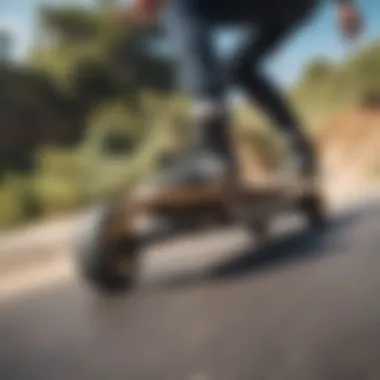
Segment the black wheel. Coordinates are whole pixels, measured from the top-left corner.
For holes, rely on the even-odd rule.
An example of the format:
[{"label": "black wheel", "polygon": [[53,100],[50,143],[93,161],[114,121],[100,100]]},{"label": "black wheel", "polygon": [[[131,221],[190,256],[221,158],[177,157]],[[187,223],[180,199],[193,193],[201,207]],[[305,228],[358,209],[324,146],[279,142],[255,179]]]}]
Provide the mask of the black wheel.
[{"label": "black wheel", "polygon": [[250,222],[249,225],[249,229],[251,234],[254,238],[256,242],[259,246],[263,245],[268,240],[270,233],[270,222],[267,220],[259,220],[261,221],[255,220],[257,221]]},{"label": "black wheel", "polygon": [[137,271],[137,267],[139,248],[139,244],[136,238],[125,236],[123,225],[123,217],[114,206],[105,206],[94,212],[90,219],[84,226],[84,230],[78,235],[75,248],[76,261],[79,268],[79,271],[86,281],[97,289],[109,293],[118,293],[130,290],[134,284]]},{"label": "black wheel", "polygon": [[325,227],[328,219],[327,215],[327,211],[325,203],[321,196],[316,194],[314,194],[307,197],[302,200],[300,206],[301,210],[307,218],[308,223],[311,228],[319,229]]}]

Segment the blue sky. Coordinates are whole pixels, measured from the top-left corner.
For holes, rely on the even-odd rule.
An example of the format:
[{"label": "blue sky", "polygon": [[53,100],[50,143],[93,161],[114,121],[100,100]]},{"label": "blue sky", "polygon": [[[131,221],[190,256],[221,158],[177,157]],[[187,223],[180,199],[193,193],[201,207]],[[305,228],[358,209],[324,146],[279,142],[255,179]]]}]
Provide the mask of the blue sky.
[{"label": "blue sky", "polygon": [[[334,9],[324,0],[325,5],[321,6],[310,23],[306,25],[295,33],[282,48],[268,62],[268,71],[276,78],[285,84],[292,83],[297,76],[306,61],[315,56],[324,56],[334,60],[339,60],[343,58],[349,49],[342,42],[339,35],[336,31],[334,23]],[[16,36],[16,46],[15,53],[18,59],[22,59],[35,35],[34,29],[37,5],[43,3],[61,4],[66,3],[78,3],[78,0],[0,0],[0,27],[10,28]],[[359,43],[360,46],[380,36],[380,24],[379,20],[380,10],[380,0],[356,0],[361,8],[367,23],[366,31]],[[224,35],[220,37],[221,46],[224,51],[230,51],[234,48],[235,39],[229,35]],[[90,3],[95,0],[81,0],[80,3]]]}]

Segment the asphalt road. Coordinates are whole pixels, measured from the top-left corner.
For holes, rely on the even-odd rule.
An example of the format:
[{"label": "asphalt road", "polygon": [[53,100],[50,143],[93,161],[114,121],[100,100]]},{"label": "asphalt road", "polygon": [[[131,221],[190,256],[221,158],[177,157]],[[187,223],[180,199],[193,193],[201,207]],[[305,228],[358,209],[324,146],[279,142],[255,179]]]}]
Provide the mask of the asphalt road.
[{"label": "asphalt road", "polygon": [[380,373],[380,203],[374,202],[336,216],[327,231],[318,233],[294,231],[290,236],[279,236],[266,249],[252,250],[246,237],[238,233],[226,233],[205,237],[199,243],[184,242],[168,247],[156,247],[145,259],[140,289],[128,296],[109,298],[98,296],[85,287],[74,274],[41,286],[36,290],[0,300],[0,380],[85,380],[89,379],[126,380],[278,380],[379,380]]}]

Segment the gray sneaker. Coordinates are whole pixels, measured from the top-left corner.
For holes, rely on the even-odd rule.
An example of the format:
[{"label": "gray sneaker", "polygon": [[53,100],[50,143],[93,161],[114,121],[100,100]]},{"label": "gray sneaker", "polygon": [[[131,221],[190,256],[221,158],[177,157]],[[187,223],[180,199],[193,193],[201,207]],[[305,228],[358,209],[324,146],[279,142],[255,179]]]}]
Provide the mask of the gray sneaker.
[{"label": "gray sneaker", "polygon": [[172,165],[165,168],[156,178],[157,183],[165,187],[177,187],[198,185],[204,183],[222,180],[229,178],[233,175],[234,169],[228,159],[219,154],[209,151],[200,151],[198,152],[192,152],[185,154],[181,157]]}]

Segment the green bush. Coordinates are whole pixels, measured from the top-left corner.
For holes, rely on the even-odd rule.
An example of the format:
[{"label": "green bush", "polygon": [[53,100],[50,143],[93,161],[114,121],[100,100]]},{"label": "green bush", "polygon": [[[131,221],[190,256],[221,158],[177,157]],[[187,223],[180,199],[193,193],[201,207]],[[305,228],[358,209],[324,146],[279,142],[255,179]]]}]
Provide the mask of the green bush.
[{"label": "green bush", "polygon": [[83,204],[84,198],[83,190],[79,184],[72,181],[68,181],[67,179],[61,179],[58,177],[53,177],[48,175],[42,176],[35,180],[35,191],[38,204],[40,205],[41,211],[44,215],[76,209]]},{"label": "green bush", "polygon": [[21,221],[26,219],[23,212],[20,195],[18,193],[18,189],[17,185],[10,182],[7,182],[1,186],[0,191],[0,228],[4,228],[11,227],[17,224]]}]

